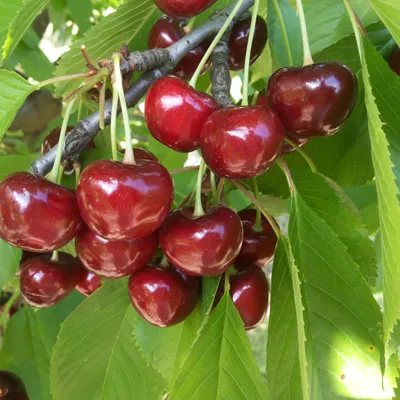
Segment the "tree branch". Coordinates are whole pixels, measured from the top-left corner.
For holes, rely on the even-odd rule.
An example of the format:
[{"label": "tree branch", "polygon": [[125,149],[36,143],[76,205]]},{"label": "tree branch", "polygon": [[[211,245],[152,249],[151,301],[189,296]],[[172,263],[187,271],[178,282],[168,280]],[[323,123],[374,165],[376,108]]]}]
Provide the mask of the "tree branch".
[{"label": "tree branch", "polygon": [[[197,46],[206,39],[219,31],[235,5],[234,2],[213,15],[208,21],[185,36],[180,40],[161,52],[156,58],[157,62],[162,58],[163,64],[158,68],[144,73],[129,89],[125,95],[128,107],[134,107],[146,93],[153,82],[158,79],[170,73],[178,62],[191,50]],[[85,148],[89,142],[99,131],[99,112],[96,112],[85,119],[78,121],[77,125],[67,137],[63,151],[62,160],[69,158],[76,158]],[[41,158],[32,163],[31,172],[43,176],[50,171],[54,162],[57,149],[55,147]],[[235,20],[238,20],[253,4],[255,0],[245,0],[239,10]],[[128,70],[133,67],[134,59],[138,60],[137,53],[132,53],[128,57],[128,61],[122,65],[123,71]],[[109,126],[111,114],[111,99],[105,103],[105,124]],[[138,62],[149,66],[148,57],[145,61],[143,57]],[[168,53],[168,57],[164,55]],[[136,63],[134,67],[137,69]]]}]

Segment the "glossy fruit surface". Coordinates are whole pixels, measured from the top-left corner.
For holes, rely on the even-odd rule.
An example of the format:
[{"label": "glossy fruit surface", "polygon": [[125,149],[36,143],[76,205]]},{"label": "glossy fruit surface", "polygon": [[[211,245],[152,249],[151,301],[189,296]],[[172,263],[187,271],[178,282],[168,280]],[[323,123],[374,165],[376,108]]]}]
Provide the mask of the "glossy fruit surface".
[{"label": "glossy fruit surface", "polygon": [[164,13],[169,16],[174,17],[183,17],[183,18],[195,16],[195,15],[199,14],[216,2],[216,0],[154,0],[154,2],[159,9]]},{"label": "glossy fruit surface", "polygon": [[85,226],[78,233],[76,240],[76,246],[78,257],[87,269],[100,276],[108,278],[118,278],[129,275],[144,266],[150,261],[158,247],[157,237],[155,233],[145,237],[123,241],[109,241],[97,235]]},{"label": "glossy fruit surface", "polygon": [[244,107],[230,107],[216,111],[207,120],[202,129],[200,139],[202,153],[206,163],[213,172],[219,176],[234,179],[246,179],[261,175],[275,160],[281,150],[285,134],[284,128],[279,119],[273,111],[259,106],[248,106]]},{"label": "glossy fruit surface", "polygon": [[128,287],[131,301],[137,312],[151,324],[161,327],[166,327],[174,325],[186,319],[196,306],[200,293],[200,278],[186,275],[172,267],[158,267],[149,265],[131,275]]},{"label": "glossy fruit surface", "polygon": [[69,295],[74,288],[79,278],[80,265],[70,254],[59,252],[59,261],[52,261],[50,255],[42,255],[28,260],[23,263],[21,267],[20,283],[21,293],[27,303],[35,307],[43,308],[53,306]]},{"label": "glossy fruit surface", "polygon": [[146,149],[140,148],[139,147],[133,149],[135,160],[148,160],[152,161],[159,162],[158,158],[151,152]]},{"label": "glossy fruit surface", "polygon": [[357,96],[357,83],[355,75],[347,66],[337,62],[314,64],[298,68],[283,68],[275,72],[270,78],[267,89],[267,97],[269,105],[276,112],[283,123],[289,136],[301,138],[307,138],[315,136],[328,136],[333,134],[342,126],[353,110]]},{"label": "glossy fruit surface", "polygon": [[220,206],[199,217],[193,216],[193,208],[183,208],[174,210],[167,218],[159,231],[159,241],[164,253],[173,266],[190,275],[215,276],[225,271],[234,261],[240,250],[243,238],[243,230],[241,221],[236,212],[227,207]]},{"label": "glossy fruit surface", "polygon": [[22,380],[18,376],[13,373],[9,371],[1,370],[0,373],[0,400],[30,400],[28,395],[24,384]]},{"label": "glossy fruit surface", "polygon": [[[240,70],[244,69],[246,51],[248,42],[251,20],[251,16],[240,21],[233,26],[229,42],[229,50],[230,50],[228,59],[229,65],[231,70]],[[256,61],[263,51],[267,42],[267,26],[265,21],[261,16],[257,16],[256,24],[250,59],[250,65]]]},{"label": "glossy fruit surface", "polygon": [[242,221],[244,233],[242,246],[239,255],[236,260],[236,264],[254,264],[261,268],[265,267],[270,263],[274,256],[277,240],[276,234],[266,218],[262,215],[261,220],[262,231],[257,231],[255,226],[257,211],[253,209],[247,209],[238,213]]},{"label": "glossy fruit surface", "polygon": [[83,295],[87,296],[91,295],[95,291],[102,286],[101,277],[95,274],[88,270],[81,264],[81,268],[79,272],[79,277],[75,289]]},{"label": "glossy fruit surface", "polygon": [[78,186],[77,193],[78,204],[83,218],[90,229],[102,237],[109,240],[126,240],[146,236],[157,230],[167,215],[173,202],[173,181],[167,170],[159,163],[146,160],[137,160],[137,165],[131,165],[109,160],[101,160],[93,163],[86,168],[81,175]]},{"label": "glossy fruit surface", "polygon": [[[161,48],[165,48],[170,46],[175,43],[186,35],[185,27],[187,24],[186,20],[177,18],[171,18],[167,16],[164,16],[155,22],[150,31],[148,41],[148,49]],[[209,44],[208,42],[204,42],[193,49],[184,57],[182,59],[174,69],[173,74],[185,79],[191,78],[197,67],[208,48]],[[203,74],[209,68],[211,61],[209,60],[205,65],[202,71]]]},{"label": "glossy fruit surface", "polygon": [[7,242],[28,251],[43,252],[49,252],[62,247],[74,238],[82,222],[79,211],[74,191],[51,182],[39,176],[24,172],[18,172],[7,177],[0,185],[0,237]]},{"label": "glossy fruit surface", "polygon": [[397,49],[392,56],[389,62],[389,65],[394,72],[399,75],[400,75],[400,49]]},{"label": "glossy fruit surface", "polygon": [[179,78],[168,76],[156,81],[151,87],[146,97],[145,110],[145,114],[146,120],[149,130],[153,137],[165,145],[177,151],[186,152],[193,151],[199,147],[200,131],[207,118],[220,107],[212,97],[204,93],[196,91],[188,84]]}]

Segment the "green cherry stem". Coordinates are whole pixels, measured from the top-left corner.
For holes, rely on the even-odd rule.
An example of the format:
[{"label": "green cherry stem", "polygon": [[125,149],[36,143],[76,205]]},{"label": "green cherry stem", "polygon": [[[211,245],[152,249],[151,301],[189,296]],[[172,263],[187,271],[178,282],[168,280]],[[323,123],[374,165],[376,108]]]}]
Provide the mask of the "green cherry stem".
[{"label": "green cherry stem", "polygon": [[284,138],[285,142],[286,142],[291,146],[296,149],[297,152],[302,156],[309,166],[312,171],[312,172],[317,173],[317,170],[315,165],[311,158],[307,155],[305,151],[300,148],[295,142],[290,139],[286,137]]},{"label": "green cherry stem", "polygon": [[132,144],[132,139],[128,111],[124,93],[122,80],[122,76],[120,68],[120,54],[118,53],[113,54],[114,65],[115,83],[118,93],[124,124],[125,132],[126,147],[124,156],[123,163],[136,165]]},{"label": "green cherry stem", "polygon": [[193,30],[196,20],[197,17],[193,17],[189,22],[184,28],[186,32],[189,32]]},{"label": "green cherry stem", "polygon": [[228,28],[235,17],[240,8],[244,1],[245,0],[238,0],[236,4],[218,33],[207,50],[200,62],[189,83],[193,87],[195,87],[198,78],[204,66],[217,44],[220,40],[225,32]]},{"label": "green cherry stem", "polygon": [[243,89],[242,106],[248,106],[248,90],[249,84],[250,62],[251,54],[257,19],[260,0],[255,0],[253,8],[248,40],[245,57],[244,74]]},{"label": "green cherry stem", "polygon": [[83,100],[83,96],[82,94],[79,98],[79,104],[78,108],[77,121],[81,120],[82,116],[84,102]]},{"label": "green cherry stem", "polygon": [[202,204],[202,182],[204,173],[206,168],[205,163],[203,159],[201,159],[201,160],[198,172],[196,187],[195,201],[194,216],[199,217],[205,214]]},{"label": "green cherry stem", "polygon": [[58,262],[59,260],[59,255],[58,250],[54,250],[56,251],[53,251],[51,259],[52,262]]},{"label": "green cherry stem", "polygon": [[15,287],[14,292],[10,298],[6,303],[3,308],[2,311],[0,318],[0,325],[3,329],[4,330],[7,324],[9,313],[12,307],[19,297],[20,295],[20,289],[19,287]]},{"label": "green cherry stem", "polygon": [[301,30],[303,46],[303,58],[304,56],[303,64],[304,66],[308,65],[313,64],[313,61],[310,48],[305,17],[305,15],[303,7],[302,0],[296,0],[297,7],[300,21]]},{"label": "green cherry stem", "polygon": [[[261,212],[259,208],[256,208],[256,220],[253,228],[257,231],[260,232],[262,231]],[[253,178],[254,193],[254,197],[258,200],[259,189],[258,186],[258,182],[256,178]]]},{"label": "green cherry stem", "polygon": [[222,194],[225,182],[226,181],[225,178],[220,178],[220,180],[217,189],[215,200],[215,205],[218,205],[219,202]]},{"label": "green cherry stem", "polygon": [[292,195],[296,190],[296,187],[294,182],[289,168],[285,160],[282,156],[280,156],[277,161],[278,165],[284,173],[288,183],[289,189]]},{"label": "green cherry stem", "polygon": [[118,105],[118,91],[116,86],[113,82],[112,103],[111,115],[110,128],[111,140],[112,154],[113,160],[116,161],[118,160],[117,136],[116,133],[117,111]]},{"label": "green cherry stem", "polygon": [[106,80],[104,80],[100,90],[99,97],[99,127],[102,131],[105,127],[105,104],[106,84]]},{"label": "green cherry stem", "polygon": [[70,75],[57,77],[53,78],[40,82],[39,83],[35,85],[35,89],[37,90],[45,86],[58,82],[70,80],[82,79],[87,78],[93,76],[89,73],[78,73],[80,74],[76,74]]},{"label": "green cherry stem", "polygon": [[216,200],[217,192],[216,177],[214,173],[210,170],[210,180],[211,184],[212,196],[215,203]]},{"label": "green cherry stem", "polygon": [[288,36],[284,21],[279,5],[277,0],[272,0],[278,20],[281,31],[285,46],[287,56],[288,60],[288,65],[291,66],[293,65],[293,59],[290,46],[290,42]]},{"label": "green cherry stem", "polygon": [[78,187],[81,171],[81,163],[79,161],[75,161],[73,167],[74,167],[75,177],[75,182],[76,188]]},{"label": "green cherry stem", "polygon": [[49,180],[53,182],[57,182],[62,157],[62,153],[64,148],[65,137],[69,119],[75,101],[74,97],[69,103],[66,108],[66,109],[61,129],[60,134],[59,140],[57,148],[57,151],[53,167],[48,177]]}]

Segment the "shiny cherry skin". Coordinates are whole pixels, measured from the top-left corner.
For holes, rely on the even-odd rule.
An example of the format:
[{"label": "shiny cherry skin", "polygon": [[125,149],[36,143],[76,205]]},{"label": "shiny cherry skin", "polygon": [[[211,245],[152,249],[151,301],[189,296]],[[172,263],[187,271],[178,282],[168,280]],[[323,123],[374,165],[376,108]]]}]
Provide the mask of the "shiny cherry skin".
[{"label": "shiny cherry skin", "polygon": [[354,108],[357,96],[357,81],[353,72],[346,66],[337,62],[328,62],[326,63],[314,64],[298,68],[283,68],[275,72],[270,78],[267,89],[267,97],[269,105],[278,115],[284,125],[289,136],[306,139],[315,136],[331,136],[342,127]]},{"label": "shiny cherry skin", "polygon": [[146,97],[145,108],[145,114],[146,120],[149,130],[153,137],[165,145],[177,151],[184,152],[189,152],[199,148],[200,131],[207,118],[220,108],[213,98],[207,94],[195,90],[188,84],[184,81],[176,77],[170,76],[166,76],[156,81],[151,87]]},{"label": "shiny cherry skin", "polygon": [[58,261],[52,261],[50,255],[42,255],[28,260],[21,266],[20,285],[22,296],[29,305],[40,308],[50,307],[58,303],[71,293],[78,281],[81,267],[75,258],[68,254],[60,252]]},{"label": "shiny cherry skin", "polygon": [[146,149],[140,148],[139,147],[133,149],[134,155],[135,160],[148,160],[152,161],[159,162],[158,158],[151,152]]},{"label": "shiny cherry skin", "polygon": [[[246,51],[250,30],[251,16],[240,21],[233,26],[229,42],[229,55],[228,60],[230,69],[236,71],[244,69]],[[257,16],[256,24],[250,59],[250,65],[254,63],[259,57],[263,51],[267,42],[267,26],[265,21],[261,16]]]},{"label": "shiny cherry skin", "polygon": [[400,76],[400,49],[398,48],[394,53],[391,58],[389,62],[389,65],[392,70],[398,75]]},{"label": "shiny cherry skin", "polygon": [[[164,16],[155,22],[150,31],[148,41],[148,49],[161,48],[165,48],[170,46],[175,43],[186,35],[185,27],[187,23],[185,19],[171,18],[167,16]],[[204,42],[193,49],[184,57],[182,59],[174,69],[173,74],[185,79],[191,78],[202,58],[208,49],[209,44],[208,42]],[[202,70],[202,74],[206,72],[212,62],[209,59]]]},{"label": "shiny cherry skin", "polygon": [[0,400],[30,400],[28,395],[24,384],[22,380],[15,374],[9,371],[1,370],[0,373]]},{"label": "shiny cherry skin", "polygon": [[88,227],[84,226],[78,233],[76,240],[76,248],[79,259],[88,270],[102,277],[111,278],[118,278],[127,276],[145,266],[152,258],[158,247],[157,234],[153,233],[148,236],[141,238],[117,241],[109,241],[95,234]]},{"label": "shiny cherry skin", "polygon": [[263,268],[269,264],[273,259],[277,242],[276,234],[266,218],[261,215],[261,231],[256,230],[256,219],[257,211],[253,209],[247,209],[239,212],[239,216],[242,221],[244,233],[242,246],[239,255],[236,260],[236,264],[254,264],[261,268]]},{"label": "shiny cherry skin", "polygon": [[159,8],[162,12],[171,17],[181,17],[183,18],[192,17],[199,14],[208,8],[217,1],[215,0],[154,0],[155,5]]},{"label": "shiny cherry skin", "polygon": [[208,211],[204,216],[195,217],[193,208],[180,208],[171,212],[158,232],[159,236],[159,242],[164,253],[173,266],[190,275],[209,276],[219,275],[232,265],[239,252],[243,239],[243,229],[241,221],[237,213],[228,207],[220,206]]},{"label": "shiny cherry skin", "polygon": [[51,182],[39,176],[24,172],[18,172],[7,177],[0,185],[0,238],[14,246],[30,251],[39,252],[49,252],[61,248],[73,239],[82,222],[74,191]]},{"label": "shiny cherry skin", "polygon": [[147,265],[146,267],[131,275],[128,286],[130,299],[134,307],[141,316],[150,323],[159,327],[168,327],[176,324],[186,319],[194,309],[200,296],[200,278],[187,275],[170,266],[166,267],[159,267],[151,265]]},{"label": "shiny cherry skin", "polygon": [[216,111],[208,118],[201,131],[200,141],[203,158],[210,169],[219,176],[231,179],[246,179],[255,177],[259,175],[272,165],[281,150],[285,134],[284,128],[279,119],[273,111],[259,106],[248,106],[244,107],[230,107]]},{"label": "shiny cherry skin", "polygon": [[78,261],[81,267],[79,272],[79,276],[75,288],[78,292],[85,296],[89,296],[102,286],[101,277],[93,273],[87,269],[81,264],[79,260]]},{"label": "shiny cherry skin", "polygon": [[174,188],[172,179],[167,170],[159,163],[147,160],[137,160],[135,165],[108,160],[101,160],[93,163],[84,170],[80,178],[77,191],[77,200],[82,217],[91,230],[102,237],[109,240],[127,240],[146,236],[157,230],[168,214],[173,201]]}]

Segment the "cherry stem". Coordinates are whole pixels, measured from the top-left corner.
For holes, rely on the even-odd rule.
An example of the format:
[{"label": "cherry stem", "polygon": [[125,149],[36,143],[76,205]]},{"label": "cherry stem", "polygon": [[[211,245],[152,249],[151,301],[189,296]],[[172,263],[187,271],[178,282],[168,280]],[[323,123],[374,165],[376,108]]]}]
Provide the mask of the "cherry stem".
[{"label": "cherry stem", "polygon": [[79,98],[79,104],[78,108],[77,121],[80,121],[81,119],[83,108],[83,97],[82,94]]},{"label": "cherry stem", "polygon": [[226,181],[225,178],[220,178],[219,184],[218,185],[216,194],[215,199],[215,205],[218,205],[219,202],[222,194],[225,182]]},{"label": "cherry stem", "polygon": [[309,166],[312,171],[312,172],[316,173],[318,172],[316,167],[314,163],[311,158],[307,155],[307,153],[298,146],[295,142],[290,139],[286,137],[284,138],[285,142],[286,142],[291,146],[296,149],[297,152],[302,156]]},{"label": "cherry stem", "polygon": [[83,56],[86,62],[89,67],[95,68],[95,64],[93,62],[87,50],[85,45],[83,44],[82,44],[80,49]]},{"label": "cherry stem", "polygon": [[288,183],[289,189],[291,193],[295,192],[296,188],[295,184],[291,175],[290,170],[285,160],[282,156],[280,156],[277,161],[278,165],[284,173]]},{"label": "cherry stem", "polygon": [[53,182],[56,183],[58,179],[58,174],[60,167],[65,140],[66,132],[68,125],[69,118],[75,101],[75,98],[71,100],[66,109],[62,125],[60,133],[59,141],[57,147],[57,151],[54,164],[52,169],[49,175],[48,179]]},{"label": "cherry stem", "polygon": [[193,87],[195,87],[197,80],[201,73],[203,69],[205,64],[212,53],[217,44],[234,19],[240,8],[244,0],[238,0],[235,6],[232,10],[225,22],[207,50],[200,62],[189,83]]},{"label": "cherry stem", "polygon": [[114,65],[115,85],[118,92],[119,98],[123,119],[125,131],[126,148],[123,163],[136,165],[132,144],[132,138],[127,105],[123,88],[122,77],[120,66],[120,54],[116,52],[113,56]]},{"label": "cherry stem", "polygon": [[193,30],[196,20],[196,17],[192,17],[190,21],[184,28],[186,32],[189,32]]},{"label": "cherry stem", "polygon": [[228,269],[225,273],[224,280],[224,293],[228,295],[229,296],[230,283],[229,280],[230,272]]},{"label": "cherry stem", "polygon": [[169,173],[169,174],[174,175],[172,174],[177,174],[185,172],[193,171],[197,171],[199,170],[199,166],[193,166],[189,167],[186,167],[179,169],[170,170]]},{"label": "cherry stem", "polygon": [[20,295],[20,288],[16,286],[14,292],[6,303],[3,307],[1,316],[0,317],[0,325],[3,329],[4,330],[7,324],[7,319],[8,321],[10,311],[12,307]]},{"label": "cherry stem", "polygon": [[76,187],[78,186],[81,172],[81,165],[79,161],[75,161],[73,167],[74,167],[75,177],[75,183]]},{"label": "cherry stem", "polygon": [[248,91],[249,81],[250,63],[251,53],[253,42],[258,14],[259,5],[261,0],[255,0],[253,8],[248,40],[245,57],[244,73],[243,90],[242,102],[242,106],[248,106]]},{"label": "cherry stem", "polygon": [[284,42],[288,60],[288,65],[291,66],[293,65],[293,60],[291,52],[290,43],[287,32],[282,14],[278,3],[277,0],[272,0],[276,13]]},{"label": "cherry stem", "polygon": [[52,78],[41,82],[35,85],[35,89],[37,90],[43,87],[57,82],[71,80],[87,78],[93,76],[88,73],[78,73],[80,74],[75,74],[64,76]]},{"label": "cherry stem", "polygon": [[205,170],[205,164],[203,159],[201,159],[201,160],[198,172],[196,187],[195,201],[194,216],[199,217],[205,214],[202,204],[202,181]]},{"label": "cherry stem", "polygon": [[168,258],[164,255],[161,260],[159,264],[160,267],[164,267],[165,268],[169,266],[169,262]]},{"label": "cherry stem", "polygon": [[60,185],[61,183],[65,168],[63,164],[60,164],[60,167],[58,173],[57,181],[56,183]]},{"label": "cherry stem", "polygon": [[212,196],[214,200],[214,202],[216,201],[217,189],[216,181],[216,177],[214,173],[210,170],[210,180],[211,184]]},{"label": "cherry stem", "polygon": [[296,0],[297,7],[300,21],[301,30],[303,46],[303,58],[304,56],[303,66],[313,64],[313,61],[310,48],[305,17],[302,1],[303,0]]},{"label": "cherry stem", "polygon": [[59,255],[58,250],[54,250],[56,251],[53,251],[51,258],[51,261],[54,262],[58,262],[59,260]]},{"label": "cherry stem", "polygon": [[[256,219],[253,229],[259,232],[263,231],[262,230],[261,213],[261,212],[259,208],[256,208]],[[253,178],[254,192],[254,197],[258,200],[259,189],[258,186],[258,182],[256,178]]]},{"label": "cherry stem", "polygon": [[114,161],[118,161],[118,154],[117,141],[116,128],[117,116],[118,102],[119,98],[118,97],[118,91],[116,85],[113,84],[112,102],[111,115],[110,128],[111,140],[112,156]]},{"label": "cherry stem", "polygon": [[100,90],[99,101],[99,127],[102,131],[105,127],[105,103],[106,85],[106,81],[104,80]]},{"label": "cherry stem", "polygon": [[257,90],[254,94],[252,99],[252,103],[250,104],[255,105],[256,105],[259,98],[260,92],[258,91]]},{"label": "cherry stem", "polygon": [[235,180],[231,180],[231,183],[235,186],[246,195],[261,212],[269,222],[275,233],[278,237],[282,234],[278,226],[272,216],[267,212],[261,204],[250,191],[249,191],[240,183]]}]

